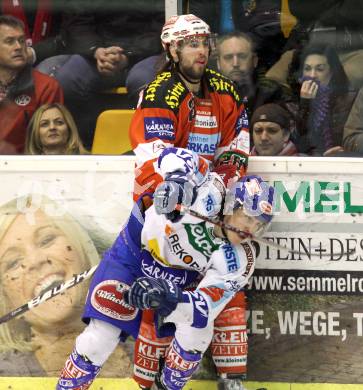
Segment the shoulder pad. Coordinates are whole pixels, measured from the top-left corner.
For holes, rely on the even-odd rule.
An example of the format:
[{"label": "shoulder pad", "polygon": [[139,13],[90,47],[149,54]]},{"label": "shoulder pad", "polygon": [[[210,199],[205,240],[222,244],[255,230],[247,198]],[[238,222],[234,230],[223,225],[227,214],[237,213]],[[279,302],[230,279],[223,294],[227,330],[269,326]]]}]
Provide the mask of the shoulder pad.
[{"label": "shoulder pad", "polygon": [[206,70],[206,77],[208,88],[210,92],[216,92],[222,94],[227,94],[233,97],[233,98],[237,103],[241,103],[241,99],[233,83],[230,79],[227,78],[218,72],[208,68]]},{"label": "shoulder pad", "polygon": [[188,89],[177,79],[174,76],[171,72],[164,72],[160,74],[150,83],[148,85],[143,92],[143,98],[141,104],[141,108],[166,108],[174,111],[178,111],[180,105],[188,93]]}]

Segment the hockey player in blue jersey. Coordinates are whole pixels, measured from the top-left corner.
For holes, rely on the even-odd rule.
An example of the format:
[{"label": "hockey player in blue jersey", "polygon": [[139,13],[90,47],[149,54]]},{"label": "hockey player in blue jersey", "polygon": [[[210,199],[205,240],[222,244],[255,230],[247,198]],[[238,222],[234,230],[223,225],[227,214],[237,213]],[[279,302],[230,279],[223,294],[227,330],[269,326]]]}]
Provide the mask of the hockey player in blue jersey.
[{"label": "hockey player in blue jersey", "polygon": [[[207,171],[202,174],[198,169],[200,157],[192,152],[182,149],[164,150],[158,161],[158,167],[164,179],[155,192],[154,205],[145,212],[136,204],[127,223],[111,248],[106,252],[92,281],[85,308],[84,319],[88,325],[82,334],[77,337],[75,348],[66,363],[57,386],[58,390],[72,389],[87,390],[118,343],[129,335],[140,338],[140,326],[143,313],[152,311],[162,318],[164,324],[159,331],[164,332],[168,323],[172,325],[173,333],[163,335],[173,338],[165,353],[164,364],[156,385],[161,389],[179,390],[183,388],[197,368],[204,353],[210,344],[218,315],[229,305],[247,283],[254,269],[255,256],[250,237],[262,234],[271,221],[274,190],[258,176],[247,176],[237,182],[227,193],[223,182],[218,174]],[[245,239],[233,232],[179,210],[180,202],[208,218],[219,218],[246,233]],[[141,377],[155,376],[155,368],[149,369],[143,365],[137,374]],[[237,328],[230,331],[241,337],[246,338],[246,329]],[[239,351],[236,357],[244,361],[246,353]],[[186,288],[196,282],[198,287],[190,291]],[[223,361],[228,368],[228,358]]]}]

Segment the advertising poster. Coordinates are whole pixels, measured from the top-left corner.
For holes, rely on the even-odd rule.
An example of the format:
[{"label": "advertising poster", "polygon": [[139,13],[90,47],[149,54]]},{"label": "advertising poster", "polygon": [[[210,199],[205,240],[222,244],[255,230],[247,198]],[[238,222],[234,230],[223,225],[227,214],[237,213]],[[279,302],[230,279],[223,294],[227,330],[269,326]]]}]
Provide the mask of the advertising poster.
[{"label": "advertising poster", "polygon": [[264,237],[271,242],[297,251],[292,253],[282,249],[257,243],[257,267],[248,287],[249,309],[249,380],[313,383],[363,383],[359,359],[363,352],[363,309],[361,297],[363,290],[363,186],[362,176],[347,172],[339,174],[324,173],[268,175],[277,190],[276,216],[270,230]]},{"label": "advertising poster", "polygon": [[[113,242],[128,217],[132,204],[132,169],[123,170],[122,163],[104,162],[101,168],[86,159],[76,161],[44,161],[32,159],[22,164],[15,159],[10,161],[0,174],[2,189],[0,196],[0,312],[1,316],[82,273],[98,263],[103,253]],[[76,337],[84,327],[81,318],[89,281],[85,281],[16,318],[0,326],[0,376],[58,376],[74,345]],[[101,377],[130,377],[132,373],[132,342],[118,347],[112,357],[105,365]]]},{"label": "advertising poster", "polygon": [[[268,160],[251,164],[250,173],[258,173],[275,186],[277,197],[275,216],[271,228],[264,237],[272,245],[256,242],[257,258],[256,270],[247,288],[249,307],[248,313],[249,335],[248,380],[261,382],[340,383],[363,383],[360,359],[363,353],[363,309],[361,297],[363,290],[363,175],[361,167],[339,164],[334,161],[317,174],[313,162],[303,170],[292,157],[290,166],[284,159],[274,165]],[[93,155],[69,159],[11,159],[1,162],[0,179],[3,184],[0,199],[0,316],[20,306],[45,291],[49,290],[98,263],[103,252],[110,246],[127,219],[132,206],[133,171],[134,161],[131,157],[113,157],[97,159]],[[0,376],[44,376],[57,377],[74,344],[75,339],[85,325],[80,320],[89,282],[82,283],[0,327]],[[132,376],[132,357],[133,343],[131,339],[127,344],[120,345],[102,370],[102,376],[108,378],[124,378]],[[215,377],[213,363],[205,358],[198,378],[211,379]],[[282,247],[293,249],[293,254]]]}]

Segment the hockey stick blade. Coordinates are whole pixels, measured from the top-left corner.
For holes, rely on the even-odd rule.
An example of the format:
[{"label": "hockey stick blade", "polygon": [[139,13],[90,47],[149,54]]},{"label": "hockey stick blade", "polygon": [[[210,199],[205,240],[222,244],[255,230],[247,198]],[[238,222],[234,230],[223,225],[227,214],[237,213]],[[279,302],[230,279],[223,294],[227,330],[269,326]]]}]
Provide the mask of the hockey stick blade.
[{"label": "hockey stick blade", "polygon": [[71,288],[91,277],[95,271],[98,265],[96,265],[91,268],[79,274],[75,274],[72,278],[49,290],[43,293],[32,299],[23,305],[13,310],[0,318],[0,324],[4,323],[12,319],[17,317],[26,312],[38,306],[48,300],[60,294],[66,290]]},{"label": "hockey stick blade", "polygon": [[321,257],[335,255],[342,255],[340,256],[350,255],[355,253],[355,249],[350,250],[349,252],[331,253],[312,253],[312,250],[319,248],[311,248],[310,254],[308,253],[297,250],[292,249],[269,240],[264,238],[255,237],[249,233],[243,231],[234,226],[227,224],[220,220],[207,217],[195,211],[180,205],[178,205],[177,208],[181,213],[185,213],[200,219],[218,226],[224,229],[229,230],[237,234],[242,238],[249,238],[262,244],[267,245],[274,248],[278,250],[283,250],[288,252],[292,254],[301,255],[316,256]]}]

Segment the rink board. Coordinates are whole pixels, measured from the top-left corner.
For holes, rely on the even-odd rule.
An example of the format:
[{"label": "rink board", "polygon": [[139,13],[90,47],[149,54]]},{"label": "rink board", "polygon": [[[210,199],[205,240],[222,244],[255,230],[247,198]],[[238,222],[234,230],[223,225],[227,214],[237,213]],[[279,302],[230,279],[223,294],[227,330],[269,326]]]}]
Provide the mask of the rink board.
[{"label": "rink board", "polygon": [[[302,384],[274,382],[246,382],[245,385],[248,390],[254,390],[262,388],[269,390],[363,390],[363,385],[351,384],[323,384],[319,383],[311,384],[310,383]],[[57,379],[55,378],[30,378],[2,377],[0,380],[0,390],[35,390],[54,390]],[[139,388],[132,379],[104,379],[100,378],[95,381],[90,390],[139,390]],[[217,390],[217,386],[216,382],[210,381],[191,381],[185,388],[185,390]]]},{"label": "rink board", "polygon": [[[247,382],[247,389],[252,390],[263,388],[270,390],[346,390],[363,389],[363,384],[299,384],[293,382],[315,380],[321,383],[329,380],[363,383],[363,375],[359,363],[363,350],[363,313],[360,296],[363,292],[363,160],[331,158],[251,158],[249,173],[263,173],[264,178],[290,193],[286,199],[280,194],[281,213],[277,215],[269,237],[274,242],[285,244],[288,236],[288,244],[294,243],[307,245],[311,241],[313,247],[336,249],[334,245],[346,245],[341,250],[347,250],[349,243],[357,243],[357,252],[354,256],[361,256],[360,261],[344,260],[341,255],[329,262],[324,258],[302,259],[261,247],[254,280],[255,296],[265,303],[269,292],[280,295],[287,293],[285,303],[293,296],[293,309],[279,304],[262,307],[259,301],[251,309],[251,346],[249,358],[250,378],[259,382]],[[46,156],[3,156],[0,160],[0,179],[6,184],[0,194],[0,204],[4,204],[20,196],[31,195],[34,206],[39,194],[56,201],[60,208],[54,208],[50,203],[48,213],[57,216],[63,209],[86,226],[96,226],[103,233],[115,235],[128,216],[132,205],[132,198],[134,158],[121,156]],[[54,389],[56,381],[53,377],[60,369],[53,371],[49,378],[36,378],[31,371],[23,372],[32,378],[20,377],[23,373],[10,373],[1,368],[0,358],[0,370],[5,377],[0,377],[0,390]],[[91,390],[139,389],[132,379],[97,379]],[[185,389],[216,389],[215,382],[196,381],[187,385]],[[307,290],[321,285],[321,288],[332,288],[331,293],[311,295]],[[19,211],[28,213],[27,204],[19,204]],[[315,304],[320,306],[306,309],[304,298],[309,299],[309,305]],[[341,360],[330,350],[344,352]],[[302,349],[306,345],[316,347],[313,352]],[[266,285],[271,281],[283,281],[281,285]],[[327,281],[338,281],[333,287],[323,284]],[[345,306],[336,298],[340,293],[343,297]],[[14,365],[18,365],[19,357],[14,356]],[[286,278],[291,278],[292,283],[284,284]],[[328,303],[321,309],[321,301]],[[291,345],[291,349],[286,351],[285,345]],[[313,363],[314,357],[318,359],[315,367]],[[310,285],[311,281],[318,284]]]},{"label": "rink board", "polygon": [[[245,385],[247,390],[363,390],[363,385],[323,383],[293,383],[271,382],[246,382]],[[53,390],[55,387],[57,379],[55,378],[17,378],[13,377],[9,378],[4,377],[0,379],[0,390],[35,390]],[[132,379],[102,379],[102,378],[95,381],[91,388],[93,390],[138,390],[139,388]],[[216,382],[210,381],[191,381],[185,388],[185,390],[217,390],[217,386]]]}]

